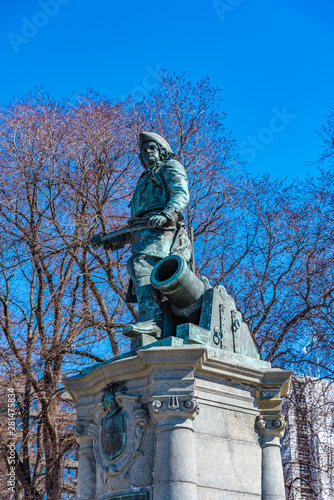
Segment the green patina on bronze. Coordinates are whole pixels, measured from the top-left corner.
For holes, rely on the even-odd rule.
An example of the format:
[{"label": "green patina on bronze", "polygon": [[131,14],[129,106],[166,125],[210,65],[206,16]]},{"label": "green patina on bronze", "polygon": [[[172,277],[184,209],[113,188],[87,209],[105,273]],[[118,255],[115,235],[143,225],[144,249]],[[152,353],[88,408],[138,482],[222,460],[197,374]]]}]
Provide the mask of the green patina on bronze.
[{"label": "green patina on bronze", "polygon": [[[222,285],[211,287],[206,277],[196,276],[193,255],[193,241],[188,236],[182,213],[189,201],[188,182],[184,167],[175,159],[171,148],[166,140],[157,134],[150,132],[139,133],[140,159],[145,170],[137,181],[131,202],[131,217],[126,228],[108,235],[94,237],[92,241],[93,247],[97,248],[100,244],[111,250],[115,250],[129,243],[132,248],[132,255],[128,262],[128,270],[131,278],[126,302],[138,301],[138,323],[125,325],[122,333],[131,339],[131,351],[113,360],[133,355],[139,349],[165,345],[168,338],[174,338],[177,345],[196,343],[204,345],[216,356],[224,358],[230,353],[234,360],[236,355],[251,359],[248,364],[261,365],[255,345],[249,330],[234,302]],[[89,367],[81,373],[87,373],[93,369]],[[112,420],[108,425],[116,425],[116,420]],[[117,425],[122,425],[120,420]]]},{"label": "green patina on bronze", "polygon": [[137,181],[131,202],[131,217],[127,226],[129,230],[117,235],[110,234],[107,239],[101,235],[95,236],[92,240],[92,244],[96,249],[101,243],[106,248],[113,250],[121,248],[127,244],[131,244],[132,254],[127,266],[131,279],[127,296],[127,302],[138,302],[138,320],[136,324],[124,325],[123,334],[131,338],[137,337],[141,334],[147,334],[157,338],[162,338],[163,316],[163,310],[160,293],[152,286],[150,281],[152,270],[159,261],[168,255],[175,254],[182,255],[189,264],[192,256],[192,247],[184,223],[182,212],[189,202],[188,181],[186,172],[182,164],[175,159],[172,149],[166,140],[157,134],[150,132],[144,132],[139,135],[140,158],[144,171]]},{"label": "green patina on bronze", "polygon": [[126,443],[126,415],[118,405],[115,399],[115,395],[112,388],[109,387],[103,392],[102,403],[104,407],[109,412],[102,418],[101,425],[101,447],[103,455],[109,460],[113,461],[121,454],[125,447]]}]

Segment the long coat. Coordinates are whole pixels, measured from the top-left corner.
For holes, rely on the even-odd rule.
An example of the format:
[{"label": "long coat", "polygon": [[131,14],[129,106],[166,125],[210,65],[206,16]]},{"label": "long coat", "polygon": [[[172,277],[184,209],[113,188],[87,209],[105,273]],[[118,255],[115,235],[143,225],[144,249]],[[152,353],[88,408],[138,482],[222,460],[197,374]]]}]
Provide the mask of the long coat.
[{"label": "long coat", "polygon": [[[131,214],[130,225],[146,221],[150,217],[155,214],[164,214],[169,222],[162,227],[139,230],[124,236],[123,243],[132,243],[132,256],[130,260],[142,256],[149,256],[159,260],[173,253],[181,254],[188,262],[191,258],[191,245],[183,222],[184,218],[182,212],[189,202],[188,181],[185,169],[182,164],[173,159],[169,159],[161,166],[155,169],[148,170],[143,173],[137,182],[131,202]],[[127,302],[136,301],[133,292],[132,283],[130,282],[127,298]],[[136,283],[136,277],[132,275],[132,282]],[[147,274],[152,271],[148,267]]]}]

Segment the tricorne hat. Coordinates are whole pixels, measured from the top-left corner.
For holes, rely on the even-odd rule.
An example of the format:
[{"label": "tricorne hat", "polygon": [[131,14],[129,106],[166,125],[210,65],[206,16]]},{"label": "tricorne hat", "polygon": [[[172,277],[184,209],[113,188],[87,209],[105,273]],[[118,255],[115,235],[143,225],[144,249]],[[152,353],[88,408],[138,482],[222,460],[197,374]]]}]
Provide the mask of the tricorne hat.
[{"label": "tricorne hat", "polygon": [[138,141],[140,150],[141,152],[142,147],[145,143],[149,141],[153,141],[160,145],[161,146],[169,153],[173,153],[171,146],[169,144],[164,138],[157,134],[152,132],[141,132],[139,135]]}]

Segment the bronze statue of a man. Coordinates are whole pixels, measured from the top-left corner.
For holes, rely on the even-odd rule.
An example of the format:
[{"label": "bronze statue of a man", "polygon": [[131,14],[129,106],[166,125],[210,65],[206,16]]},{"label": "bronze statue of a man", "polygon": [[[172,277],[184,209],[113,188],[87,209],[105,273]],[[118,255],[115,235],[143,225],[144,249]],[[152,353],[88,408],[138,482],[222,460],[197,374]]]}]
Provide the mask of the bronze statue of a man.
[{"label": "bronze statue of a man", "polygon": [[131,202],[131,218],[128,223],[129,231],[117,236],[113,236],[104,243],[104,247],[113,250],[119,249],[129,242],[132,247],[132,255],[128,262],[128,269],[131,279],[127,298],[127,302],[135,302],[135,296],[139,307],[138,322],[134,324],[128,324],[123,327],[123,334],[132,338],[143,333],[160,338],[162,323],[162,312],[159,294],[151,285],[150,278],[152,270],[159,260],[173,253],[181,255],[189,262],[191,258],[191,244],[187,234],[182,213],[189,201],[188,181],[185,169],[174,157],[173,151],[167,141],[157,133],[143,132],[139,134],[140,160],[145,169],[136,185]]}]

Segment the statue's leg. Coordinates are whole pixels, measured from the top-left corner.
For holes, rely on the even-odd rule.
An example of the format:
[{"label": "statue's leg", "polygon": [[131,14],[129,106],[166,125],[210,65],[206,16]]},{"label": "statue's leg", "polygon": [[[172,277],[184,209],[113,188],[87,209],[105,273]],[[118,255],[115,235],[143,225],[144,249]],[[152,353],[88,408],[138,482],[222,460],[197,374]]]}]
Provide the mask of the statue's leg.
[{"label": "statue's leg", "polygon": [[128,269],[133,282],[137,298],[139,310],[138,322],[134,325],[125,325],[123,329],[123,334],[132,337],[136,336],[143,333],[157,337],[161,336],[162,312],[160,305],[160,299],[157,291],[150,285],[150,278],[152,270],[155,265],[161,258],[143,254],[137,254],[129,259],[128,264]]},{"label": "statue's leg", "polygon": [[162,322],[162,313],[160,305],[160,299],[156,290],[149,284],[138,287],[137,292],[137,297],[139,309],[138,322],[155,321],[160,327]]}]

